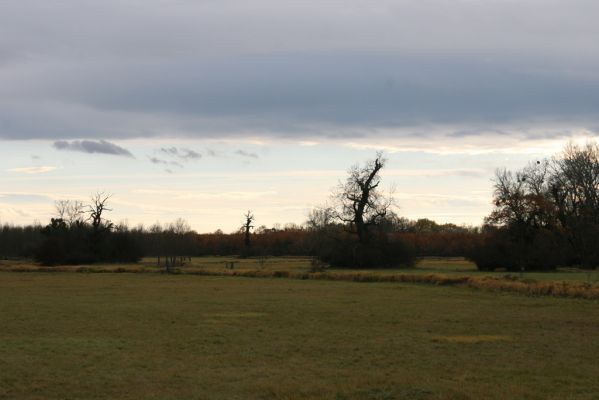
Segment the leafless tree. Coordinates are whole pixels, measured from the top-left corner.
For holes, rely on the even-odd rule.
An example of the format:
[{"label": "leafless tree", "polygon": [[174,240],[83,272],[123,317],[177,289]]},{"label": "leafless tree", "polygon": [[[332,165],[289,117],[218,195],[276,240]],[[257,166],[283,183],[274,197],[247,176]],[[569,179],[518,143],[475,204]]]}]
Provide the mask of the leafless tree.
[{"label": "leafless tree", "polygon": [[549,161],[545,160],[533,162],[523,169],[514,173],[506,170],[498,170],[495,177],[494,210],[485,222],[492,224],[505,226],[511,235],[513,242],[521,248],[516,252],[524,255],[528,249],[533,247],[533,243],[541,230],[549,231],[567,238],[577,258],[584,267],[589,267],[599,259],[599,153],[599,146],[595,143],[589,143],[584,146],[579,146],[569,143],[563,152]]},{"label": "leafless tree", "polygon": [[351,226],[357,234],[360,243],[366,243],[370,240],[369,228],[378,224],[384,220],[387,214],[395,203],[392,194],[385,196],[380,189],[381,180],[380,171],[384,168],[386,161],[380,151],[374,159],[367,162],[363,166],[355,165],[349,169],[346,181],[340,183],[337,191],[334,195],[334,199],[337,205],[336,214],[337,218]]},{"label": "leafless tree", "polygon": [[192,230],[189,224],[186,220],[185,220],[181,218],[177,218],[173,223],[169,224],[169,230],[178,235],[182,235],[187,233]]},{"label": "leafless tree", "polygon": [[550,189],[550,178],[549,163],[545,161],[536,161],[519,171],[513,173],[504,169],[496,171],[494,181],[495,186],[494,197],[494,208],[490,216],[486,218],[486,224],[504,226],[509,234],[510,242],[513,247],[512,256],[520,271],[524,271],[529,263],[529,254],[538,235],[542,232],[556,227],[555,208],[549,195]]},{"label": "leafless tree", "polygon": [[519,229],[549,227],[555,225],[554,208],[550,198],[550,184],[549,163],[545,161],[537,161],[514,173],[505,169],[496,171],[494,181],[495,185],[494,198],[495,207],[486,222],[491,224],[504,225]]},{"label": "leafless tree", "polygon": [[84,223],[85,207],[84,203],[80,201],[75,200],[70,202],[70,206],[69,206],[67,214],[67,223],[72,226]]},{"label": "leafless tree", "polygon": [[[186,258],[189,260],[191,259],[189,254],[190,246],[188,242],[188,235],[191,230],[190,225],[183,218],[179,218],[169,225],[163,232],[162,236],[163,246],[166,272],[169,274],[176,265],[183,266]],[[158,261],[160,264],[160,257]]]},{"label": "leafless tree", "polygon": [[246,247],[250,247],[251,245],[251,239],[250,237],[251,233],[251,229],[255,227],[252,225],[253,219],[254,221],[254,216],[251,211],[252,210],[248,210],[248,212],[244,215],[245,219],[244,226],[243,224],[244,238],[244,243]]},{"label": "leafless tree", "polygon": [[107,207],[107,202],[113,196],[110,194],[106,194],[103,192],[99,192],[91,196],[91,205],[88,205],[89,219],[91,223],[94,235],[94,237],[112,229],[113,223],[103,217],[103,213],[113,210]]},{"label": "leafless tree", "polygon": [[308,229],[315,230],[319,230],[327,227],[334,223],[335,219],[335,211],[333,207],[327,205],[320,207],[316,207],[309,211],[305,225]]},{"label": "leafless tree", "polygon": [[554,170],[552,186],[552,193],[563,214],[570,214],[574,216],[583,216],[587,218],[592,218],[595,222],[599,222],[599,145],[595,143],[589,143],[583,147],[577,146],[570,143],[565,149],[553,162]]},{"label": "leafless tree", "polygon": [[81,223],[84,221],[85,210],[86,206],[81,201],[73,200],[57,200],[55,203],[55,210],[57,217],[63,221],[69,226],[71,227]]},{"label": "leafless tree", "polygon": [[584,146],[578,146],[570,143],[560,155],[554,158],[551,188],[551,194],[557,209],[557,217],[568,234],[569,239],[579,256],[583,266],[588,267],[592,263],[591,259],[597,256],[599,229],[599,145],[595,143],[588,143]]},{"label": "leafless tree", "polygon": [[55,211],[57,218],[58,218],[64,221],[68,212],[68,210],[70,206],[70,201],[68,200],[56,200],[54,205]]}]

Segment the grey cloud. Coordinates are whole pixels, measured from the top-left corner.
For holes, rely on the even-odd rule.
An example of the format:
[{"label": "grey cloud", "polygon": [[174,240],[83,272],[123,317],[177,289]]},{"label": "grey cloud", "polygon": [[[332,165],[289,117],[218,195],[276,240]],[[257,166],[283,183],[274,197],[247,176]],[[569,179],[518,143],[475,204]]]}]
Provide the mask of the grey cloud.
[{"label": "grey cloud", "polygon": [[[3,8],[0,18],[0,36],[12,39],[0,43],[0,138],[16,139],[47,138],[54,140],[80,138],[83,131],[88,138],[128,138],[172,135],[198,138],[257,135],[288,138],[323,137],[341,139],[365,137],[387,127],[405,136],[417,130],[427,136],[427,125],[448,125],[458,138],[480,135],[479,126],[491,132],[498,124],[519,127],[561,125],[599,126],[599,29],[599,3],[593,0],[542,1],[533,0],[509,1],[382,0],[376,3],[333,0],[314,2],[279,2],[275,0],[203,2],[176,1],[166,10],[159,0],[148,0],[142,9],[116,0],[107,0],[82,10],[74,0],[62,0],[38,14],[29,11],[41,6],[31,0],[24,0]],[[199,158],[200,154],[175,149],[179,161]]]},{"label": "grey cloud", "polygon": [[92,140],[78,140],[70,141],[60,140],[53,143],[53,147],[58,150],[64,150],[81,152],[93,154],[95,153],[100,154],[105,154],[129,157],[134,157],[128,150],[113,143],[103,140],[96,141]]},{"label": "grey cloud", "polygon": [[151,163],[156,164],[167,164],[167,162],[165,160],[159,159],[155,157],[150,157],[149,159]]},{"label": "grey cloud", "polygon": [[150,162],[154,164],[163,165],[170,165],[180,167],[181,167],[182,169],[183,165],[175,161],[169,161],[155,157],[149,157]]},{"label": "grey cloud", "polygon": [[[193,150],[188,148],[183,148],[177,147],[171,146],[173,147],[163,147],[156,151],[164,157],[170,158],[171,159],[166,159],[153,156],[148,156],[151,163],[160,165],[175,166],[181,168],[185,167],[181,162],[187,162],[195,160],[199,160],[202,156],[201,154]],[[172,169],[164,169],[168,173],[173,173]]]},{"label": "grey cloud", "polygon": [[259,156],[255,153],[249,152],[242,150],[238,150],[234,153],[240,156],[248,158],[252,158],[257,159],[258,157]]},{"label": "grey cloud", "polygon": [[192,160],[196,160],[201,159],[202,155],[192,149],[184,148],[168,147],[164,147],[159,150],[165,154],[185,161]]},{"label": "grey cloud", "polygon": [[457,138],[469,137],[474,136],[480,135],[482,132],[500,135],[505,135],[509,133],[502,131],[498,129],[491,129],[487,128],[487,129],[480,128],[478,129],[467,129],[454,131],[446,136]]}]

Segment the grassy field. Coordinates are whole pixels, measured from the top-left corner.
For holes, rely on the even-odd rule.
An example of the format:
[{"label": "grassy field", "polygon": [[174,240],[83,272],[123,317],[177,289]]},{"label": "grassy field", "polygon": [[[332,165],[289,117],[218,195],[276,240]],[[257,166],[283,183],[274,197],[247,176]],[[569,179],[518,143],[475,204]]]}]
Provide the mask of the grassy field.
[{"label": "grassy field", "polygon": [[[514,275],[528,279],[543,281],[587,282],[599,285],[599,270],[593,271],[584,271],[573,268],[563,268],[549,272],[526,272],[522,274],[503,272],[482,272],[477,270],[475,264],[461,257],[428,257],[419,259],[414,268],[366,270],[353,269],[349,270],[335,269],[334,272],[371,273],[386,275],[399,274],[427,274],[434,273],[452,276],[482,276],[503,277],[507,275]],[[193,257],[190,262],[186,260],[182,271],[223,271],[228,262],[235,262],[234,271],[253,271],[257,270],[305,272],[310,270],[311,257],[279,257],[249,258],[243,259],[234,257]],[[112,270],[119,268],[126,270],[135,270],[144,269],[148,271],[160,270],[156,258],[144,258],[139,264],[124,264],[94,265],[94,269],[103,269]],[[0,270],[39,267],[27,261],[0,260]],[[79,266],[68,267],[75,271]]]},{"label": "grassy field", "polygon": [[536,297],[445,287],[389,283],[364,283],[276,279],[258,279],[150,274],[4,273],[0,273],[0,399],[453,399],[597,399],[599,395],[599,341],[599,314],[597,301]]},{"label": "grassy field", "polygon": [[[385,274],[438,273],[461,276],[489,276],[502,277],[509,273],[500,271],[496,272],[478,271],[474,263],[461,257],[428,257],[419,259],[413,268],[407,268],[368,270],[353,269],[349,270],[334,269],[339,272],[357,272]],[[190,268],[200,268],[217,270],[222,269],[227,262],[235,262],[235,268],[239,270],[248,270],[263,269],[270,270],[309,271],[311,258],[307,257],[278,257],[241,259],[233,257],[199,257],[192,259],[192,263],[186,264]],[[582,271],[575,268],[561,268],[555,271],[547,272],[526,272],[522,275],[526,278],[538,280],[587,281],[599,283],[599,271]],[[148,258],[143,261],[148,266],[156,265],[156,260]]]}]

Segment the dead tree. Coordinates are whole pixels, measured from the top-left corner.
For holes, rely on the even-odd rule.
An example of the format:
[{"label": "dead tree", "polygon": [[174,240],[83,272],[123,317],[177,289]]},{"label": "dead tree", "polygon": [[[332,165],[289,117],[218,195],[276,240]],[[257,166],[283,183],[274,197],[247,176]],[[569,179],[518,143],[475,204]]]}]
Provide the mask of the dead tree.
[{"label": "dead tree", "polygon": [[250,237],[251,233],[251,229],[255,226],[251,225],[254,219],[254,216],[249,209],[248,212],[244,215],[245,217],[245,222],[243,227],[244,231],[244,243],[245,247],[250,247],[251,245],[251,241]]},{"label": "dead tree", "polygon": [[114,225],[112,222],[104,218],[103,219],[103,213],[113,210],[107,207],[107,201],[113,196],[110,194],[106,194],[103,192],[98,192],[92,196],[90,205],[88,206],[89,210],[89,219],[91,222],[93,236],[97,238],[97,237],[106,232],[111,230]]}]

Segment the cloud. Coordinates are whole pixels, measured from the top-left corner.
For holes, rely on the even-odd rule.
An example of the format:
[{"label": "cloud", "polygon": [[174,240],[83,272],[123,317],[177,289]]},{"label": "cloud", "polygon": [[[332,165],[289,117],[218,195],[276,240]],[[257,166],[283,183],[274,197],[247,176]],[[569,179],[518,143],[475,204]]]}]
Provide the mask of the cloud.
[{"label": "cloud", "polygon": [[440,169],[442,168],[432,169],[388,169],[384,171],[385,176],[394,177],[421,177],[425,178],[440,177],[451,177],[453,176],[471,178],[479,178],[489,176],[491,172],[485,169],[477,168],[450,168]]},{"label": "cloud", "polygon": [[170,165],[180,167],[182,168],[184,166],[178,162],[174,161],[169,161],[155,157],[149,157],[150,162],[154,164],[161,165]]},{"label": "cloud", "polygon": [[37,167],[25,167],[9,169],[10,170],[7,171],[12,172],[27,174],[38,174],[47,173],[53,171],[57,169],[57,167],[53,166],[39,166]]},{"label": "cloud", "polygon": [[[161,155],[171,159],[166,159],[153,156],[148,157],[152,164],[170,166],[175,166],[180,168],[184,168],[183,162],[195,161],[201,159],[202,155],[194,150],[187,148],[177,147],[171,146],[173,147],[161,147],[157,152]],[[170,174],[174,173],[172,169],[166,168],[164,171]]]},{"label": "cloud", "polygon": [[132,192],[148,195],[154,195],[159,196],[166,195],[170,196],[173,200],[206,200],[210,199],[225,200],[232,200],[239,199],[246,200],[267,197],[272,197],[277,195],[277,192],[272,190],[264,191],[233,191],[211,192],[198,192],[190,193],[189,191],[153,189],[137,189]]},{"label": "cloud", "polygon": [[52,204],[53,199],[47,196],[43,195],[27,193],[0,193],[0,202],[9,203],[43,203]]},{"label": "cloud", "polygon": [[250,158],[258,159],[259,158],[257,154],[255,153],[249,152],[242,150],[237,150],[236,152],[235,150],[235,154],[243,157]]},{"label": "cloud", "polygon": [[[308,143],[318,140],[346,141],[362,138],[379,143],[384,133],[399,141],[416,135],[434,139],[440,134],[427,129],[436,125],[461,140],[484,136],[495,129],[498,136],[528,135],[529,130],[542,127],[553,138],[599,125],[599,26],[596,22],[599,6],[595,0],[545,1],[539,13],[539,0],[504,1],[384,0],[373,3],[336,0],[278,2],[273,0],[205,2],[174,0],[166,10],[161,0],[147,0],[142,9],[117,0],[106,0],[90,9],[81,9],[75,0],[62,0],[38,15],[30,12],[40,4],[25,0],[4,7],[0,16],[0,36],[12,38],[0,44],[0,138],[65,140],[101,138],[114,139],[159,137],[180,138],[250,138],[291,139]],[[80,21],[85,31],[63,21]],[[188,159],[198,159],[198,152],[181,154]]]},{"label": "cloud", "polygon": [[160,149],[161,153],[183,160],[183,161],[196,160],[200,159],[202,156],[201,154],[191,149],[186,148],[168,147],[164,147]]},{"label": "cloud", "polygon": [[74,151],[92,154],[96,153],[99,154],[105,154],[129,157],[134,158],[132,154],[128,150],[113,143],[103,140],[96,141],[92,140],[76,140],[70,141],[60,140],[53,143],[53,147],[58,150],[63,150]]}]

